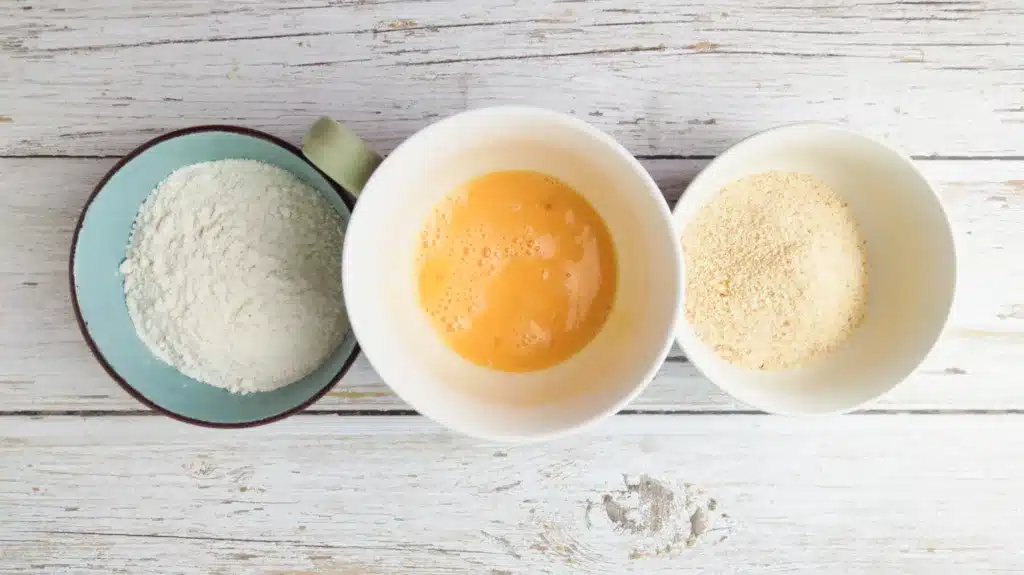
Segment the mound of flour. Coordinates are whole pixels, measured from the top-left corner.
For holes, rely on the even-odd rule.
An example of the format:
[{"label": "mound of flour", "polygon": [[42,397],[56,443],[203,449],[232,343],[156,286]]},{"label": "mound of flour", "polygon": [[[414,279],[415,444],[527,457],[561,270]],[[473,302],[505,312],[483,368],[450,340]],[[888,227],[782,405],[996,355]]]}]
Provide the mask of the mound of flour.
[{"label": "mound of flour", "polygon": [[347,330],[340,275],[343,222],[331,205],[316,191],[285,170],[254,160],[225,160],[191,165],[174,172],[153,191],[139,209],[121,269],[127,306],[139,337],[157,357],[194,379],[238,393],[269,391],[292,383],[317,369],[341,342]]}]

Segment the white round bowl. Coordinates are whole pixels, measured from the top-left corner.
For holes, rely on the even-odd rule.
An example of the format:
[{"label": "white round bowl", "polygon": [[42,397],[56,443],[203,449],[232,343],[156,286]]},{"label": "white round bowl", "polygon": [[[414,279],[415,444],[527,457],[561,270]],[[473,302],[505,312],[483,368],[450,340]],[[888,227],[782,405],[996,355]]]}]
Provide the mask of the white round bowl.
[{"label": "white round bowl", "polygon": [[840,348],[802,368],[782,371],[751,371],[730,364],[715,355],[712,349],[699,340],[685,315],[678,324],[677,341],[690,361],[720,388],[749,405],[771,413],[801,415],[847,412],[888,392],[915,370],[938,339],[950,311],[956,284],[955,250],[949,221],[936,193],[908,156],[881,142],[837,125],[800,124],[774,128],[745,139],[721,154],[694,179],[672,212],[680,236],[697,211],[725,185],[744,176],[767,171],[802,172],[816,175],[848,202],[866,242],[868,273],[868,303],[864,322]]},{"label": "white round bowl", "polygon": [[[440,121],[414,134],[385,159],[367,182],[357,202],[345,240],[342,269],[345,299],[350,320],[364,353],[387,384],[417,411],[451,428],[473,436],[505,440],[543,439],[579,429],[619,410],[651,381],[670,349],[681,304],[681,253],[669,210],[658,187],[637,160],[609,136],[578,119],[548,110],[519,107],[496,107],[467,111]],[[585,197],[607,224],[616,248],[619,271],[615,303],[602,329],[588,345],[567,360],[547,369],[524,373],[504,373],[469,363],[443,344],[419,306],[414,263],[422,225],[437,202],[459,184],[487,172],[511,169],[538,170],[564,181]]]}]

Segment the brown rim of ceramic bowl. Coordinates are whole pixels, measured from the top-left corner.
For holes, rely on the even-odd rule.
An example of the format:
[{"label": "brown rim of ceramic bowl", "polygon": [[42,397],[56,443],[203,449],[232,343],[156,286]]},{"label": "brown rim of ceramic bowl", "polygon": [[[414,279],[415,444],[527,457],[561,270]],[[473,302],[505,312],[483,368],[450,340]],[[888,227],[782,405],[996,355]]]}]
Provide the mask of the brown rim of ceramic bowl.
[{"label": "brown rim of ceramic bowl", "polygon": [[[235,423],[218,423],[191,418],[169,410],[153,402],[132,386],[109,364],[91,336],[82,316],[75,285],[74,268],[78,237],[84,223],[85,215],[95,198],[111,177],[123,168],[130,161],[157,144],[185,135],[203,132],[228,132],[262,139],[285,149],[315,168],[295,146],[279,138],[254,129],[228,125],[210,124],[174,130],[143,143],[116,162],[93,189],[86,202],[77,221],[72,238],[69,261],[69,281],[74,314],[80,330],[91,353],[111,378],[131,396],[154,411],[179,421],[207,428],[230,429],[254,427],[272,423],[301,412],[323,397],[345,375],[360,352],[358,341],[338,372],[324,387],[301,404],[272,416],[257,420]],[[345,205],[351,210],[354,202],[346,190],[317,169],[340,197]]]}]

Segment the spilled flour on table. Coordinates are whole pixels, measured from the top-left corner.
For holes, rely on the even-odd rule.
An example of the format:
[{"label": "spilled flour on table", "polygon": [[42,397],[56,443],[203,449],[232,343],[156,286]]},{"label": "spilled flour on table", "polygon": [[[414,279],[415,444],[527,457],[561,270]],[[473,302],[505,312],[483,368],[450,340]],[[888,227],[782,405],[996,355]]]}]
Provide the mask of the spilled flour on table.
[{"label": "spilled flour on table", "polygon": [[726,516],[719,512],[719,503],[698,486],[653,478],[647,475],[623,475],[624,489],[602,494],[599,501],[588,501],[585,522],[588,529],[611,531],[611,537],[630,549],[629,560],[676,554],[688,549],[717,544],[725,540],[732,531]]}]

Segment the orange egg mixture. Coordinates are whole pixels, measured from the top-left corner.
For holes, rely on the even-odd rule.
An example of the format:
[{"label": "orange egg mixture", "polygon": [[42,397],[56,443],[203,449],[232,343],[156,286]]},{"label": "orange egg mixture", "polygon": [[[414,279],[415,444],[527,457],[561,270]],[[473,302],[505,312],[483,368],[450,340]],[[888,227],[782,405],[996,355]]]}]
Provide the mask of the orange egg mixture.
[{"label": "orange egg mixture", "polygon": [[523,372],[547,368],[562,362],[586,346],[600,330],[612,309],[617,281],[617,268],[613,242],[605,223],[587,201],[572,188],[553,177],[536,171],[498,171],[472,179],[454,190],[432,210],[421,234],[418,283],[420,303],[445,343],[463,358],[476,364],[508,372]]}]

